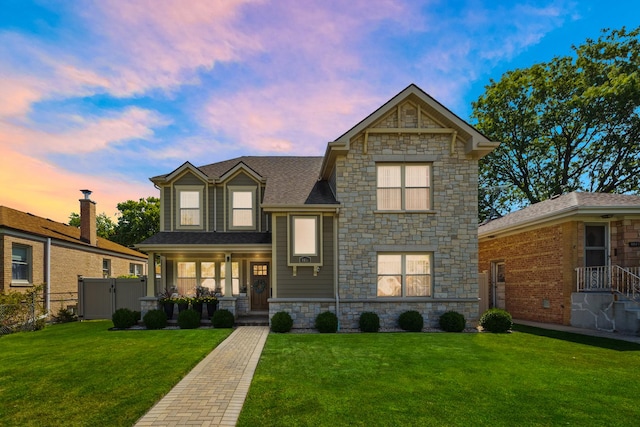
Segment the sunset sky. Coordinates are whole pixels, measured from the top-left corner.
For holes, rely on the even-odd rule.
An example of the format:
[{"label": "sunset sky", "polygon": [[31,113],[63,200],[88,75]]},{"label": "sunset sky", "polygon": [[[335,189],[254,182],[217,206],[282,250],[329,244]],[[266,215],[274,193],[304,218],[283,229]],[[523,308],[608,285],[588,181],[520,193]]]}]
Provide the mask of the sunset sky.
[{"label": "sunset sky", "polygon": [[640,26],[640,1],[520,1],[308,0],[260,1],[133,0],[57,1],[0,0],[0,204],[62,222],[79,209],[80,189],[92,189],[98,212],[115,216],[117,202],[159,195],[148,177],[170,172],[187,160],[198,166],[242,155],[322,155],[328,141],[332,141],[408,85],[416,84],[467,121],[472,105],[490,79],[498,80],[504,72],[571,53],[571,45],[597,38],[601,29]]}]

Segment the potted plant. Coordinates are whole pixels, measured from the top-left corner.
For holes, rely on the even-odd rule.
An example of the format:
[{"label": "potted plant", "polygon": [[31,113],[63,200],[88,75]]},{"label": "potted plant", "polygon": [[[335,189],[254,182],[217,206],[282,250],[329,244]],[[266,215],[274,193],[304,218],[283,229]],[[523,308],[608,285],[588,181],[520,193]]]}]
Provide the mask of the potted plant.
[{"label": "potted plant", "polygon": [[158,294],[159,302],[163,309],[168,319],[172,319],[174,311],[174,306],[175,302],[173,297],[178,294],[175,293],[175,288],[170,289],[166,289]]},{"label": "potted plant", "polygon": [[216,296],[211,294],[201,297],[201,299],[202,303],[207,305],[207,316],[210,318],[217,309],[218,304],[218,300]]},{"label": "potted plant", "polygon": [[178,305],[178,311],[181,312],[188,309],[190,300],[191,299],[185,296],[179,295],[172,298],[174,302],[174,303]]}]

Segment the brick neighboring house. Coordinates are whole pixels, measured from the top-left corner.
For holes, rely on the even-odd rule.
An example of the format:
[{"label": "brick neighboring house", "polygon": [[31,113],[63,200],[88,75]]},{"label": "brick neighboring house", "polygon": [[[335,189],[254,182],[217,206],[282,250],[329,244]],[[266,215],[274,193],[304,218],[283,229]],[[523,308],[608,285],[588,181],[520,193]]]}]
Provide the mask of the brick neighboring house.
[{"label": "brick neighboring house", "polygon": [[2,259],[0,266],[0,291],[22,291],[36,285],[44,285],[44,297],[47,310],[55,313],[60,309],[76,303],[78,287],[78,276],[93,277],[114,277],[131,274],[145,275],[147,261],[147,257],[139,252],[102,238],[96,236],[96,226],[95,202],[87,197],[80,200],[81,222],[81,229],[0,205],[0,255]]},{"label": "brick neighboring house", "polygon": [[478,319],[477,235],[477,192],[478,160],[498,146],[417,87],[412,84],[327,146],[324,157],[246,156],[198,167],[188,162],[168,174],[150,178],[161,191],[161,231],[137,246],[149,254],[150,264],[159,256],[162,267],[161,285],[147,289],[150,298],[163,288],[177,287],[181,293],[190,294],[200,284],[221,292],[220,307],[231,310],[237,316],[255,312],[270,316],[279,311],[291,312],[295,328],[313,327],[316,315],[326,310],[336,313],[343,328],[357,328],[359,316],[364,311],[378,312],[383,327],[395,327],[399,314],[412,309],[421,312],[427,325],[437,324],[440,313],[456,309],[472,323]]},{"label": "brick neighboring house", "polygon": [[640,285],[640,195],[629,195],[573,192],[525,208],[479,226],[479,269],[488,273],[490,284],[488,294],[480,297],[488,298],[492,306],[506,309],[517,319],[609,330],[631,331],[638,328],[637,315],[629,310],[630,304],[622,302],[624,287],[635,282]]}]

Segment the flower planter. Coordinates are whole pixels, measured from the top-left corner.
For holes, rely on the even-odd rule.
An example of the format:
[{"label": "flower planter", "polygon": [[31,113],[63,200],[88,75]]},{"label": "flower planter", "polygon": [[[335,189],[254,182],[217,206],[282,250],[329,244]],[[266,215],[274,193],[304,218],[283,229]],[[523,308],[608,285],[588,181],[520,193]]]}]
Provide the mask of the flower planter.
[{"label": "flower planter", "polygon": [[180,303],[178,304],[178,308],[179,312],[181,312],[188,309],[189,305],[188,302],[186,303]]},{"label": "flower planter", "polygon": [[174,303],[172,302],[166,302],[162,303],[164,311],[168,320],[173,318],[174,308]]},{"label": "flower planter", "polygon": [[217,310],[218,303],[217,301],[215,302],[206,304],[207,308],[207,314],[208,318],[211,318],[216,310]]},{"label": "flower planter", "polygon": [[192,305],[192,309],[199,313],[200,315],[201,317],[202,315],[203,307],[203,303],[201,302],[193,302]]}]

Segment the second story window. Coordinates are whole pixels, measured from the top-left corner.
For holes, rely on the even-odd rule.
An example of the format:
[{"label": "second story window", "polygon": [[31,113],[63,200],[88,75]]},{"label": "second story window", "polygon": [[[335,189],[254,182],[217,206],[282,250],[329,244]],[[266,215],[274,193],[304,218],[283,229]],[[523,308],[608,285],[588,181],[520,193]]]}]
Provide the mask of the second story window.
[{"label": "second story window", "polygon": [[430,180],[431,168],[429,164],[377,164],[377,209],[381,211],[424,211],[432,209],[430,193]]},{"label": "second story window", "polygon": [[201,216],[200,211],[200,191],[190,191],[184,190],[179,192],[179,198],[180,226],[200,226],[200,220]]},{"label": "second story window", "polygon": [[236,189],[230,189],[230,228],[235,229],[243,229],[250,230],[255,229],[255,189],[234,188]]}]

